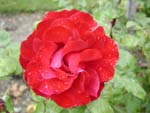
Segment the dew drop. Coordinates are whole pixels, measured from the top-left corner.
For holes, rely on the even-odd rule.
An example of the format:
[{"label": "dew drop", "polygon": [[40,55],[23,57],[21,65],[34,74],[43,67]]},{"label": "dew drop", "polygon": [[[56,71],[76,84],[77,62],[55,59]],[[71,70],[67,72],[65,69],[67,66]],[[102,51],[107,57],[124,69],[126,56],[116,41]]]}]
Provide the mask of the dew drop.
[{"label": "dew drop", "polygon": [[59,92],[59,90],[54,90],[57,92]]},{"label": "dew drop", "polygon": [[31,72],[29,72],[28,75],[31,75]]},{"label": "dew drop", "polygon": [[63,84],[67,85],[70,83],[66,82]]}]

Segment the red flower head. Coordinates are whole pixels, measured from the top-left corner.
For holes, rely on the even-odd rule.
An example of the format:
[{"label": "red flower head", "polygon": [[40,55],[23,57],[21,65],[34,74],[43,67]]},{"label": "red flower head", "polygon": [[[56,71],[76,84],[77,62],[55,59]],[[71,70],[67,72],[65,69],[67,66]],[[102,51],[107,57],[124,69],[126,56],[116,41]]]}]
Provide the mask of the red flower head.
[{"label": "red flower head", "polygon": [[88,13],[82,12],[78,10],[74,10],[68,11],[69,10],[65,10],[58,12],[48,12],[42,20],[38,25],[36,29],[21,45],[20,62],[24,71],[24,77],[28,84],[35,93],[44,97],[49,98],[55,101],[59,105],[65,108],[84,105],[88,104],[89,102],[98,98],[104,86],[104,82],[108,81],[113,78],[115,65],[119,57],[117,45],[115,43],[112,39],[105,35],[103,27],[99,26]]}]

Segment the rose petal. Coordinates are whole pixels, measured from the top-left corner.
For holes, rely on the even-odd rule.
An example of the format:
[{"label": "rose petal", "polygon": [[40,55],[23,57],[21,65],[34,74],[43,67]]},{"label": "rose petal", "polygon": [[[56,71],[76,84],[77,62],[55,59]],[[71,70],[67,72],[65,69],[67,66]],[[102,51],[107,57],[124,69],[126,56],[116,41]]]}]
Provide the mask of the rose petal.
[{"label": "rose petal", "polygon": [[60,12],[58,12],[52,11],[47,13],[44,17],[43,20],[50,19],[64,18],[70,17],[72,15],[80,11],[76,10],[72,10],[68,11],[69,10],[64,10]]},{"label": "rose petal", "polygon": [[101,51],[104,59],[114,59],[114,63],[116,63],[117,59],[118,61],[119,55],[118,48],[116,43],[110,38],[106,36],[106,38],[105,45],[103,45],[103,49],[101,46]]},{"label": "rose petal", "polygon": [[102,56],[99,50],[95,49],[88,49],[84,50],[84,51],[80,53],[80,61],[91,61],[96,60],[101,58]]},{"label": "rose petal", "polygon": [[61,19],[57,19],[52,22],[50,27],[53,27],[51,28],[55,27],[59,27],[60,26],[70,30],[73,30],[74,26],[74,25],[71,20],[70,20],[67,18],[59,18]]},{"label": "rose petal", "polygon": [[76,30],[77,29],[81,39],[84,38],[84,37],[86,33],[91,31],[91,30],[87,23],[83,22],[82,23],[78,23],[76,26]]},{"label": "rose petal", "polygon": [[97,26],[97,23],[94,21],[92,16],[87,13],[83,12],[80,12],[76,13],[69,18],[74,22],[77,23],[87,22],[85,23],[87,24],[91,27],[93,27]]},{"label": "rose petal", "polygon": [[87,43],[85,41],[79,40],[70,40],[72,41],[68,41],[65,45],[63,51],[63,55],[65,55],[69,53],[70,52],[75,52],[80,51],[88,47]]},{"label": "rose petal", "polygon": [[33,41],[33,51],[36,52],[38,51],[41,45],[41,40],[37,38],[34,38]]},{"label": "rose petal", "polygon": [[42,21],[38,24],[36,30],[35,29],[35,34],[36,38],[40,39],[41,41],[43,38],[44,32],[48,29],[53,21],[53,19],[47,19],[49,20]]},{"label": "rose petal", "polygon": [[61,49],[59,50],[54,54],[52,59],[51,62],[50,66],[53,68],[59,68],[63,65],[62,64],[63,52],[62,54],[63,50],[64,49]]},{"label": "rose petal", "polygon": [[45,95],[47,95],[47,98],[51,97],[51,95],[55,94],[59,94],[67,90],[72,86],[74,79],[76,79],[77,76],[76,75],[72,75],[61,70],[56,70],[56,73],[55,73],[58,78],[54,78],[47,80],[43,81],[43,84],[42,82],[39,88],[39,91]]},{"label": "rose petal", "polygon": [[67,58],[65,58],[69,68],[72,73],[76,73],[77,71],[80,60],[79,53],[70,53],[70,54],[65,57]]},{"label": "rose petal", "polygon": [[96,36],[95,35],[92,31],[88,31],[86,32],[85,33],[83,37],[82,35],[82,39],[88,43],[88,47],[94,46],[92,45],[95,44],[96,40]]},{"label": "rose petal", "polygon": [[51,97],[56,103],[64,108],[68,108],[78,106],[85,105],[90,102],[91,99],[90,98],[84,91],[84,82],[82,81],[86,81],[85,80],[84,76],[80,75],[74,82],[71,88],[70,88],[66,91],[62,93],[54,95],[51,96]]},{"label": "rose petal", "polygon": [[26,39],[28,40],[26,40],[21,43],[20,52],[20,62],[23,68],[25,69],[27,65],[27,64],[35,54],[34,50],[33,49],[33,43],[34,33],[33,33]]},{"label": "rose petal", "polygon": [[89,95],[94,96],[92,97],[97,97],[98,95],[97,96],[98,93],[100,84],[99,77],[96,71],[92,69],[87,69],[87,70],[80,73],[84,76],[85,76],[85,85],[84,83],[85,87],[85,92]]},{"label": "rose petal", "polygon": [[54,53],[57,49],[57,45],[55,43],[51,42],[44,42],[39,51],[37,54],[37,61],[40,62],[41,65],[44,66],[49,67],[50,63],[50,61]]},{"label": "rose petal", "polygon": [[[114,75],[114,66],[110,66],[109,64],[102,62],[101,65],[97,71],[99,73],[100,81],[102,82],[106,82],[110,80],[111,80]],[[103,63],[103,64],[102,65],[102,63]]]},{"label": "rose petal", "polygon": [[100,80],[100,82],[107,82],[108,81],[113,77],[114,73],[114,65],[110,65],[110,63],[109,62],[105,62],[102,58],[101,60],[97,60],[92,62],[88,62],[87,67],[88,67],[92,68],[96,70],[99,76]]},{"label": "rose petal", "polygon": [[19,58],[20,63],[23,69],[26,69],[26,67],[28,63],[30,60],[23,57],[22,54],[21,54]]},{"label": "rose petal", "polygon": [[51,11],[47,13],[43,18],[43,20],[51,19],[55,19],[59,17],[59,13],[55,11]]},{"label": "rose petal", "polygon": [[50,41],[58,43],[65,43],[69,40],[71,39],[72,34],[69,30],[64,28],[65,27],[54,27],[52,28],[51,28],[45,32],[44,36],[44,40],[46,41]]},{"label": "rose petal", "polygon": [[91,96],[92,101],[93,100],[97,99],[100,95],[104,87],[104,83],[100,82],[100,87],[98,92],[97,97],[93,96],[95,97]]}]

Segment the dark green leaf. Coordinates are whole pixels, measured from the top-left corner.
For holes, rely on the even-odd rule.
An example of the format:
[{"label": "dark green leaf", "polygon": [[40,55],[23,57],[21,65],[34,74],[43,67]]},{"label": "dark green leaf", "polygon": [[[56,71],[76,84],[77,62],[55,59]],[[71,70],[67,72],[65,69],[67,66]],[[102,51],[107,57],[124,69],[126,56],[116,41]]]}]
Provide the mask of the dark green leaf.
[{"label": "dark green leaf", "polygon": [[57,105],[57,104],[50,100],[47,100],[45,104],[46,106],[46,113],[60,113],[62,110],[62,108]]},{"label": "dark green leaf", "polygon": [[33,113],[45,113],[45,107],[43,103],[44,102],[39,102],[38,104],[37,102],[36,109]]},{"label": "dark green leaf", "polygon": [[97,100],[92,102],[87,106],[88,108],[91,112],[92,113],[114,113],[114,112],[111,106],[110,105],[105,99],[100,98]]},{"label": "dark green leaf", "polygon": [[6,106],[7,110],[11,113],[14,113],[13,103],[11,97],[10,96],[6,96]]},{"label": "dark green leaf", "polygon": [[86,107],[87,106],[80,106],[82,107],[77,107],[70,109],[68,109],[69,113],[85,113]]},{"label": "dark green leaf", "polygon": [[35,102],[41,102],[45,101],[45,98],[37,95],[31,90],[31,94],[32,98]]}]

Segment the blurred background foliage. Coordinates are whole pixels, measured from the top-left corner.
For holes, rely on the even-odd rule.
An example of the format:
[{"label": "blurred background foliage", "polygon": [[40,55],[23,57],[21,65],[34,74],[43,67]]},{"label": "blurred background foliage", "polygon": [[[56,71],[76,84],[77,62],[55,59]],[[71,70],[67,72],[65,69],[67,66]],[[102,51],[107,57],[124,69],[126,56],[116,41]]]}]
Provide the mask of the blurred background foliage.
[{"label": "blurred background foliage", "polygon": [[[76,108],[68,109],[63,109],[57,106],[54,102],[45,100],[41,97],[36,96],[33,92],[31,92],[32,98],[35,102],[35,109],[34,113],[150,113],[150,1],[148,0],[43,0],[5,0],[0,0],[0,13],[15,13],[22,12],[45,11],[50,10],[73,9],[77,9],[91,13],[99,24],[105,28],[106,33],[112,37],[118,43],[120,54],[120,59],[117,65],[116,72],[114,78],[110,82],[106,83],[105,87],[99,99],[91,103],[86,106]],[[10,39],[10,35],[5,31],[0,31],[0,79],[10,78],[13,75],[22,75],[22,72],[18,62],[19,48],[19,43],[12,43]]]}]

